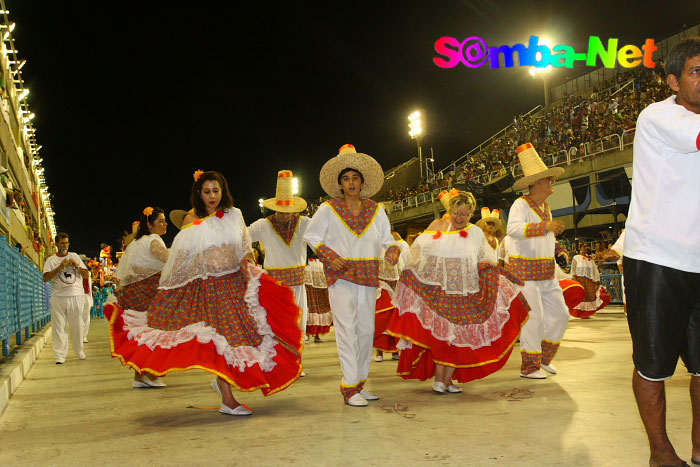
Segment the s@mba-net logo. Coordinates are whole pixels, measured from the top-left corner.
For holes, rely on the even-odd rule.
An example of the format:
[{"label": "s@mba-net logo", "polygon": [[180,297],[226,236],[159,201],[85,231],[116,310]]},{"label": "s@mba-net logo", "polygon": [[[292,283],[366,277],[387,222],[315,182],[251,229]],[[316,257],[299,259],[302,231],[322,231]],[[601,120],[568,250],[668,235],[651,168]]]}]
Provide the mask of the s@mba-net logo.
[{"label": "s@mba-net logo", "polygon": [[460,41],[452,37],[442,37],[435,42],[434,47],[438,55],[432,59],[439,68],[453,68],[461,64],[471,68],[478,68],[488,63],[492,69],[500,68],[501,58],[506,69],[514,66],[516,53],[519,66],[532,66],[543,69],[547,66],[573,68],[574,62],[585,62],[585,66],[597,66],[598,58],[605,68],[614,68],[616,60],[623,68],[632,68],[642,64],[646,67],[654,68],[653,54],[658,48],[654,43],[654,39],[648,38],[640,48],[635,45],[626,45],[619,47],[617,38],[609,38],[605,47],[599,36],[589,36],[587,51],[578,53],[572,46],[563,44],[556,45],[551,48],[544,44],[539,44],[539,36],[531,36],[527,45],[523,44],[505,45],[497,47],[489,47],[481,37],[473,36]]}]

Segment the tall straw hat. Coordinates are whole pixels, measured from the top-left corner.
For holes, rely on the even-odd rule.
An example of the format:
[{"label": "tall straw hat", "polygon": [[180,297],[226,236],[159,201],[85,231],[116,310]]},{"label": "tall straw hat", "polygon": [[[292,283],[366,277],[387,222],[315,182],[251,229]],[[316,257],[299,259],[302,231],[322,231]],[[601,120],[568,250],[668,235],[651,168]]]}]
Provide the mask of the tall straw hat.
[{"label": "tall straw hat", "polygon": [[444,190],[438,195],[438,198],[445,209],[449,214],[449,203],[451,199],[459,195],[460,191],[453,187],[450,191]]},{"label": "tall straw hat", "polygon": [[488,207],[481,207],[481,221],[487,222],[488,221],[494,221],[496,224],[496,229],[500,229],[502,224],[500,217],[500,210],[496,209],[491,211]]},{"label": "tall straw hat", "polygon": [[289,213],[297,213],[305,210],[307,206],[307,202],[302,198],[297,196],[293,196],[293,189],[292,185],[293,177],[293,172],[290,170],[280,170],[277,177],[276,197],[268,199],[263,202],[263,206],[268,209],[278,212]]},{"label": "tall straw hat", "polygon": [[517,148],[518,156],[524,173],[524,177],[516,181],[513,186],[513,191],[521,191],[543,178],[552,177],[557,178],[564,174],[565,170],[560,167],[556,167],[548,168],[541,159],[534,147],[531,143],[525,143]]},{"label": "tall straw hat", "polygon": [[182,210],[172,210],[169,214],[170,220],[174,226],[181,230],[182,224],[184,219],[188,213],[188,211]]},{"label": "tall straw hat", "polygon": [[357,153],[354,146],[350,144],[346,144],[341,147],[338,155],[326,162],[323,166],[320,173],[320,183],[325,192],[332,197],[342,197],[338,180],[338,176],[343,169],[350,168],[361,173],[364,179],[364,183],[360,194],[362,198],[369,198],[374,195],[381,189],[384,179],[384,174],[381,165],[373,158],[367,154]]}]

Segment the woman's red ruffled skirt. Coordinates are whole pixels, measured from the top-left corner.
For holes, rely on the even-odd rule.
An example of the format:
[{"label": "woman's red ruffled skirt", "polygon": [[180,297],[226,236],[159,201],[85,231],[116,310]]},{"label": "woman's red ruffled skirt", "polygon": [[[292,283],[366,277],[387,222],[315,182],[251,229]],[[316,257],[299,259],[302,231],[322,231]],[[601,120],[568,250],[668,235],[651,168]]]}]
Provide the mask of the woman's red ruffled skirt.
[{"label": "woman's red ruffled skirt", "polygon": [[386,333],[388,327],[393,315],[395,309],[392,303],[391,297],[388,291],[384,288],[380,288],[381,294],[376,303],[375,324],[374,340],[373,345],[375,348],[384,352],[394,353],[398,351],[397,344],[399,339]]},{"label": "woman's red ruffled skirt", "polygon": [[[435,363],[455,368],[453,379],[463,383],[486,377],[502,368],[506,363],[518,338],[522,326],[528,319],[529,307],[524,297],[514,285],[510,283],[510,298],[499,297],[497,301],[495,296],[499,291],[499,276],[503,271],[493,267],[480,268],[480,292],[464,298],[464,307],[488,306],[494,309],[494,303],[505,299],[507,303],[500,312],[501,316],[497,317],[495,312],[485,320],[485,329],[477,327],[454,331],[452,338],[436,337],[436,329],[443,328],[440,332],[445,333],[445,320],[438,317],[424,304],[421,294],[415,293],[415,278],[411,271],[404,271],[393,302],[397,307],[388,328],[388,333],[409,343],[409,348],[401,348],[397,374],[405,379],[417,379],[422,381],[432,378],[435,374]],[[452,345],[461,339],[456,336],[479,335],[486,344],[473,348],[466,345]],[[424,307],[420,313],[408,312],[400,313],[400,307],[407,302],[411,303],[411,308]],[[424,285],[420,286],[430,295],[436,296],[440,294],[439,286]],[[407,276],[409,283],[414,282],[414,291],[409,290],[403,282]],[[459,300],[459,297],[449,296],[445,300]],[[414,296],[407,301],[405,297],[407,293]]]},{"label": "woman's red ruffled skirt", "polygon": [[[267,396],[283,390],[299,378],[302,370],[301,353],[303,346],[303,334],[298,325],[302,310],[296,306],[293,292],[254,266],[249,266],[249,272],[240,271],[217,278],[197,279],[178,289],[160,290],[147,313],[123,308],[113,303],[105,306],[105,315],[109,320],[109,335],[112,356],[139,372],[148,372],[159,376],[178,371],[201,368],[222,378],[241,391],[254,391],[259,389]],[[214,315],[226,315],[231,312],[231,294],[233,290],[237,298],[253,324],[236,323],[235,310],[233,319],[221,319],[214,325],[214,316],[208,321],[200,319],[207,313]],[[163,304],[177,306],[177,329],[162,323],[154,316],[149,319],[148,313],[158,313]],[[190,307],[192,315],[182,312],[182,307]],[[248,331],[252,336],[243,336]]]},{"label": "woman's red ruffled skirt", "polygon": [[[580,301],[572,306],[567,302],[567,306],[569,306],[570,314],[575,317],[585,319],[593,315],[598,311],[610,304],[612,297],[607,293],[606,289],[590,279],[585,277],[577,277],[577,281],[569,281],[579,284],[582,291],[578,293],[582,296]],[[567,291],[563,288],[566,301]]]}]

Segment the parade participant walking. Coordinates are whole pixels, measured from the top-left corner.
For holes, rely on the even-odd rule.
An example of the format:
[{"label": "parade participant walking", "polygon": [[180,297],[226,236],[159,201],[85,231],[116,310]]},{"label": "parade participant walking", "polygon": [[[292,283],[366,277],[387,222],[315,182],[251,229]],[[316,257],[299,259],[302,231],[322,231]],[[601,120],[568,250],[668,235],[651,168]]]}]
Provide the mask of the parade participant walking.
[{"label": "parade participant walking", "polygon": [[83,348],[83,336],[82,313],[85,301],[85,292],[83,286],[83,279],[88,278],[89,273],[84,263],[77,254],[69,251],[69,235],[65,233],[58,233],[55,238],[56,245],[58,250],[57,254],[50,256],[44,264],[43,277],[44,282],[52,282],[52,292],[50,301],[52,325],[52,341],[56,364],[61,364],[65,363],[68,351],[68,338],[66,327],[68,328],[74,351],[81,360],[86,358]]},{"label": "parade participant walking", "polygon": [[253,264],[251,242],[240,210],[233,207],[233,200],[226,181],[220,173],[196,171],[191,192],[192,211],[184,218],[182,229],[175,238],[161,276],[158,292],[146,312],[116,309],[110,316],[110,335],[114,355],[127,365],[159,375],[194,368],[203,369],[218,376],[211,385],[223,398],[219,412],[230,415],[250,415],[252,411],[238,402],[232,394],[231,386],[242,391],[261,390],[266,396],[283,390],[295,381],[301,373],[300,355],[303,339],[298,323],[302,311],[295,304],[292,290],[279,283]]},{"label": "parade participant walking", "polygon": [[500,218],[500,210],[496,209],[492,211],[487,207],[481,207],[481,219],[477,221],[475,225],[481,229],[493,253],[492,263],[497,263],[500,243],[498,239],[503,237],[502,224]]},{"label": "parade participant walking", "polygon": [[521,332],[520,343],[522,361],[521,377],[543,380],[546,376],[540,368],[554,375],[558,370],[551,364],[568,324],[569,314],[559,282],[555,278],[555,256],[566,254],[556,241],[554,236],[563,233],[564,223],[552,219],[549,207],[545,200],[553,193],[553,181],[565,172],[561,167],[547,168],[540,158],[532,144],[527,143],[517,148],[518,156],[525,176],[516,181],[513,187],[514,191],[521,191],[528,187],[528,194],[516,200],[510,210],[507,227],[509,256],[507,269],[525,283],[522,291],[530,307],[529,317]]},{"label": "parade participant walking", "polygon": [[510,355],[522,324],[527,318],[527,305],[516,283],[518,279],[504,277],[494,263],[495,256],[482,231],[469,222],[477,203],[471,193],[455,191],[450,194],[449,217],[435,220],[412,244],[409,259],[398,284],[394,300],[396,310],[387,332],[403,340],[398,344],[401,350],[397,374],[406,379],[426,380],[434,376],[433,391],[440,394],[462,392],[452,381],[466,382],[485,377],[503,367]]},{"label": "parade participant walking", "polygon": [[298,214],[306,209],[307,203],[303,198],[293,195],[292,190],[293,171],[287,170],[280,170],[277,175],[277,184],[275,197],[264,201],[262,206],[275,212],[272,216],[253,222],[248,229],[252,242],[260,242],[265,250],[265,255],[263,267],[269,275],[291,288],[294,292],[297,305],[303,312],[300,329],[305,332],[308,312],[304,272],[306,264],[307,248],[303,238],[310,219]]},{"label": "parade participant walking", "polygon": [[571,273],[573,280],[581,284],[585,292],[584,299],[578,304],[574,308],[570,308],[570,315],[580,318],[588,318],[610,303],[611,297],[600,284],[600,275],[597,264],[593,259],[590,247],[586,245],[581,249],[581,253],[573,257],[571,261]]},{"label": "parade participant walking", "polygon": [[314,343],[321,343],[324,341],[319,337],[329,333],[332,322],[332,317],[328,293],[328,284],[325,276],[323,264],[314,257],[309,259],[308,263],[305,269],[305,285],[307,297],[308,312],[306,331],[307,337],[314,337]]},{"label": "parade participant walking", "polygon": [[[163,209],[149,206],[142,211],[134,239],[129,244],[120,261],[115,275],[119,280],[119,286],[114,294],[121,308],[145,312],[150,305],[157,292],[162,270],[169,256],[169,252],[161,236],[167,233],[167,223]],[[158,388],[167,386],[154,374],[135,370],[133,388]]]},{"label": "parade participant walking", "polygon": [[382,206],[369,199],[381,189],[384,177],[382,169],[378,162],[368,155],[356,152],[354,146],[347,144],[341,147],[338,155],[325,163],[321,170],[320,181],[322,187],[333,199],[322,204],[315,213],[303,239],[313,248],[325,267],[329,289],[329,297],[335,326],[336,340],[343,376],[340,390],[347,404],[353,406],[366,406],[369,400],[375,400],[379,398],[364,388],[369,374],[375,321],[376,289],[378,282],[379,255],[382,248],[387,248],[385,257],[392,265],[397,263],[400,251],[390,232],[390,223]]},{"label": "parade participant walking", "polygon": [[85,299],[81,317],[83,329],[83,343],[88,343],[88,337],[91,320],[91,312],[94,302],[92,294],[92,274],[88,266],[89,259],[85,254],[78,255],[88,270],[88,278],[83,278],[83,289],[85,293]]},{"label": "parade participant walking", "polygon": [[[397,345],[398,341],[396,337],[389,335],[386,331],[393,315],[395,308],[392,302],[400,274],[405,266],[405,262],[408,258],[410,247],[401,237],[397,232],[391,231],[392,235],[399,245],[401,252],[398,263],[394,266],[385,260],[381,261],[378,275],[379,281],[379,286],[377,289],[377,299],[375,317],[375,328],[373,345],[376,350],[375,362],[383,362],[385,352],[392,354],[392,359],[397,361],[399,357]],[[383,249],[379,256],[383,257],[385,252]]]},{"label": "parade participant walking", "polygon": [[626,225],[623,259],[627,315],[633,347],[634,372],[632,384],[639,411],[650,443],[650,466],[667,465],[686,465],[676,453],[666,431],[666,414],[665,381],[673,376],[680,356],[690,374],[690,393],[692,412],[692,463],[700,466],[700,237],[697,230],[700,223],[700,52],[700,38],[692,37],[676,43],[666,57],[667,83],[676,95],[646,107],[638,116],[634,141],[632,194]]}]

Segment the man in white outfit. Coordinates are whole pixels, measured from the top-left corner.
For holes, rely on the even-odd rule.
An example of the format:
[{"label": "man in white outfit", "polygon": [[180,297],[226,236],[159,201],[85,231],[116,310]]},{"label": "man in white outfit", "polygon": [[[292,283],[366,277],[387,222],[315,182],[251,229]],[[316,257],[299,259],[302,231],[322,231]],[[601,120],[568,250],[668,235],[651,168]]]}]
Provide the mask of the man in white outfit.
[{"label": "man in white outfit", "polygon": [[303,237],[311,218],[297,214],[306,209],[307,203],[303,198],[293,195],[293,172],[289,170],[282,170],[278,172],[276,193],[275,197],[266,200],[262,203],[266,208],[276,212],[272,215],[254,222],[247,228],[252,242],[261,242],[265,251],[264,268],[269,275],[288,286],[294,291],[297,305],[303,312],[300,327],[305,334],[308,312],[304,273],[306,264],[307,248]]},{"label": "man in white outfit", "polygon": [[68,351],[68,336],[66,331],[68,327],[74,350],[81,360],[86,358],[83,348],[83,330],[82,315],[86,297],[83,285],[83,279],[89,278],[89,272],[80,257],[75,253],[69,252],[69,236],[65,233],[58,233],[55,238],[58,253],[48,258],[45,263],[43,278],[44,282],[52,282],[52,293],[50,301],[52,321],[52,339],[55,356],[56,364],[64,364]]},{"label": "man in white outfit", "polygon": [[528,143],[516,148],[525,176],[514,184],[513,189],[518,192],[528,187],[528,194],[516,200],[510,210],[507,229],[508,239],[508,270],[525,282],[522,291],[531,309],[528,320],[522,328],[520,345],[522,362],[520,376],[527,378],[544,380],[547,376],[541,369],[554,375],[558,370],[551,364],[565,332],[569,319],[569,314],[559,282],[555,278],[555,257],[566,253],[555,240],[555,236],[563,232],[565,225],[561,222],[553,219],[548,205],[545,201],[553,192],[553,181],[564,173],[564,169],[559,167],[549,168],[542,162],[532,144]]},{"label": "man in white outfit", "polygon": [[313,247],[325,267],[331,308],[333,314],[337,345],[343,376],[340,389],[346,403],[355,407],[368,405],[368,400],[376,400],[380,398],[364,388],[369,372],[372,353],[375,321],[376,296],[381,248],[387,248],[385,259],[392,265],[397,264],[400,252],[398,244],[391,235],[390,223],[383,207],[368,198],[378,192],[383,183],[384,176],[380,165],[369,155],[358,153],[350,144],[342,146],[338,155],[324,164],[320,177],[322,187],[333,199],[322,204],[314,215],[304,237],[305,241]]}]

